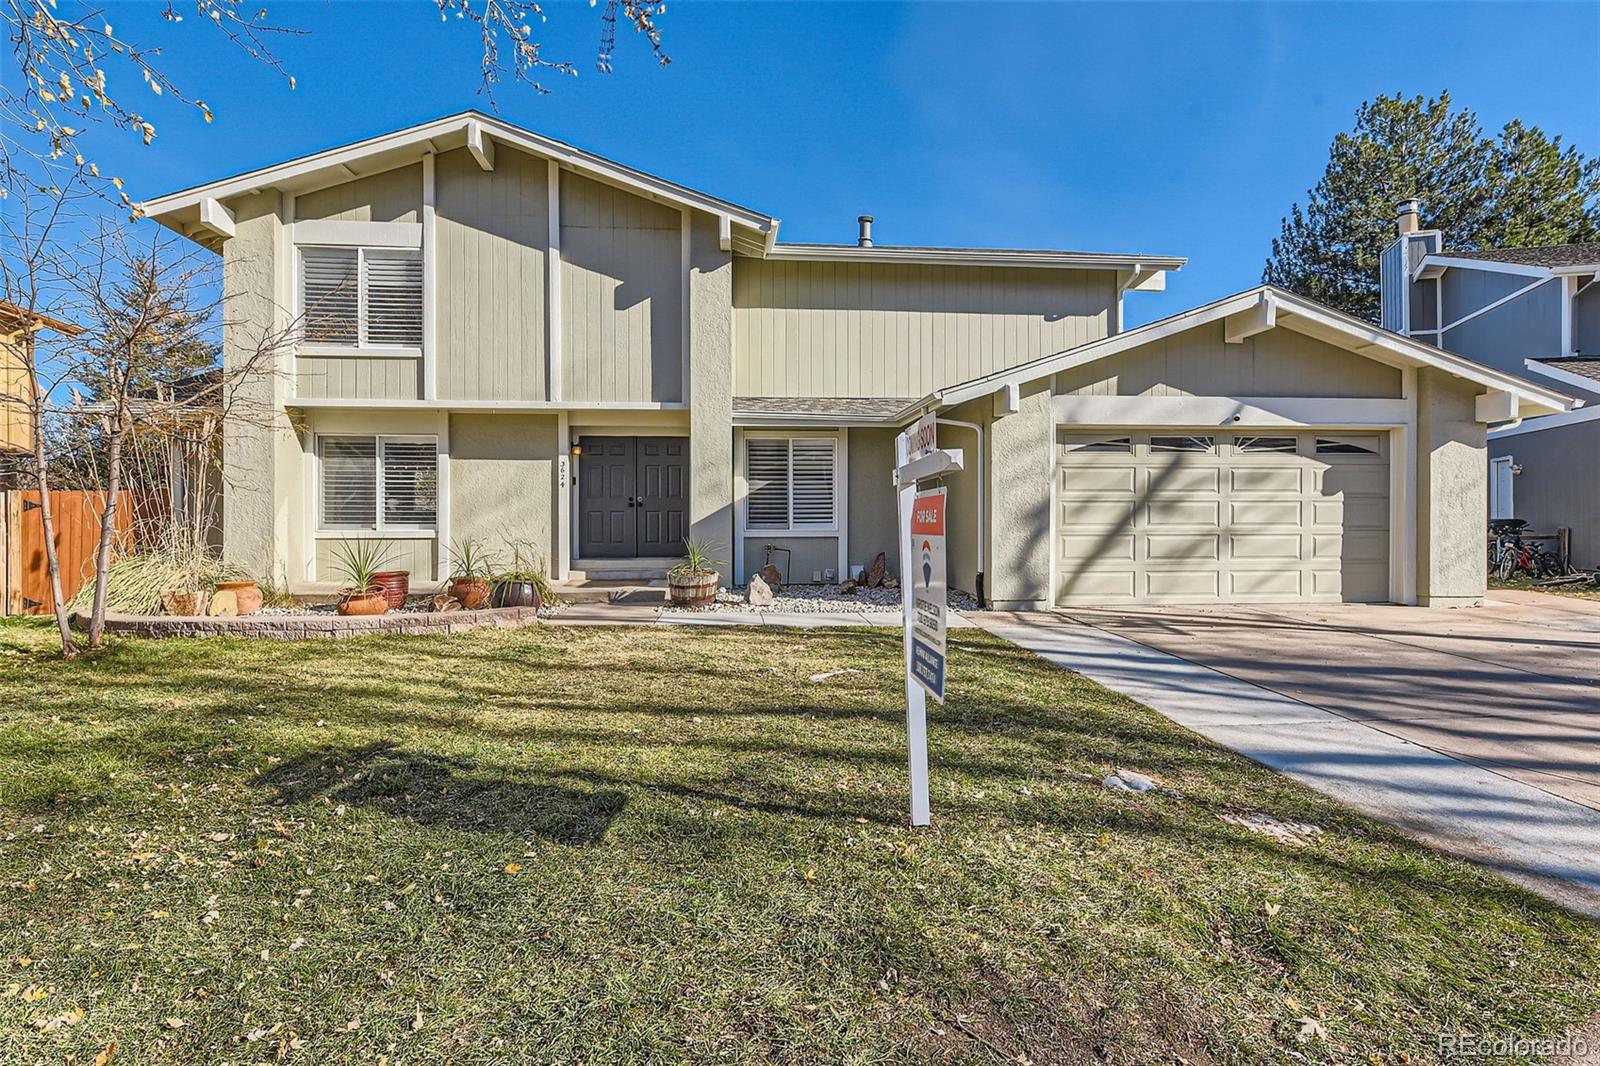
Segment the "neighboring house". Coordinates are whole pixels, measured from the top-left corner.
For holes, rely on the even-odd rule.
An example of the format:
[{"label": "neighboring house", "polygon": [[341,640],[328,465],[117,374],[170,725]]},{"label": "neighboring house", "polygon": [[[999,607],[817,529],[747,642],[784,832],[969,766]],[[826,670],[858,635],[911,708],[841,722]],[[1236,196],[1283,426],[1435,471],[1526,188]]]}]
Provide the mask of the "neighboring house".
[{"label": "neighboring house", "polygon": [[31,384],[29,378],[30,358],[37,334],[45,329],[71,337],[83,332],[80,327],[29,310],[0,299],[0,488],[9,487],[19,476],[17,458],[31,452],[33,421],[30,406]]},{"label": "neighboring house", "polygon": [[1419,229],[1419,202],[1410,199],[1399,206],[1399,238],[1385,250],[1381,265],[1383,326],[1565,393],[1582,403],[1576,410],[1502,425],[1489,433],[1489,518],[1522,517],[1543,532],[1570,527],[1574,562],[1600,566],[1600,326],[1600,243],[1471,251],[1448,250],[1442,231]]},{"label": "neighboring house", "polygon": [[940,413],[942,446],[963,449],[967,468],[947,479],[954,514],[949,551],[951,581],[1006,609],[1069,604],[1382,600],[1460,605],[1482,596],[1486,422],[1565,410],[1562,394],[1264,286],[1124,333],[1124,296],[1159,289],[1184,260],[1164,255],[872,246],[868,218],[854,245],[779,244],[777,219],[470,112],[174,193],[143,205],[148,214],[224,255],[225,361],[237,363],[274,332],[299,336],[252,390],[271,420],[229,421],[225,435],[224,549],[231,560],[303,591],[332,583],[331,548],[343,538],[383,539],[416,577],[445,576],[450,545],[466,538],[533,544],[556,574],[659,570],[687,536],[716,542],[731,558],[727,576],[741,581],[771,555],[790,581],[835,580],[895,549],[894,436],[925,410]]}]

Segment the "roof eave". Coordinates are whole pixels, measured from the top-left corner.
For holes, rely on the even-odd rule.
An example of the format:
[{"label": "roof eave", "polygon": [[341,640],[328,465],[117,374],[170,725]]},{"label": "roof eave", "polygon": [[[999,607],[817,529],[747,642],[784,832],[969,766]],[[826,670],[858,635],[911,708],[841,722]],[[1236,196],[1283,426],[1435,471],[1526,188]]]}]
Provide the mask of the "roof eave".
[{"label": "roof eave", "polygon": [[856,246],[795,243],[773,245],[765,258],[781,261],[819,262],[866,262],[993,266],[998,265],[1023,267],[1128,270],[1179,270],[1188,262],[1182,257],[978,248],[960,249],[905,246]]}]

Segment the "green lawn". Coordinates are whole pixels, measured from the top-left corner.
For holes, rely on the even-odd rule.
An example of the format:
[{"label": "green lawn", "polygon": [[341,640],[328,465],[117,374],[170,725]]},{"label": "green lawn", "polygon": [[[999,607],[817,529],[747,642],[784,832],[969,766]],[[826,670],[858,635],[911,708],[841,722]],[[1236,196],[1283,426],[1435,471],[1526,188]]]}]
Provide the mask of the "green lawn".
[{"label": "green lawn", "polygon": [[[986,635],[956,634],[950,704],[931,713],[934,828],[907,828],[897,636],[885,632],[565,628],[299,644],[130,640],[71,664],[53,660],[45,627],[0,624],[0,1062],[91,1062],[114,1039],[117,1063],[903,1062],[1431,1062],[1438,1030],[1554,1034],[1600,1012],[1600,930],[1490,876],[1421,848],[1108,692]],[[1261,811],[1326,827],[1322,842],[1300,851],[1217,819],[1227,810]],[[1098,781],[1117,766],[1147,771],[1185,796],[1111,794]]]}]

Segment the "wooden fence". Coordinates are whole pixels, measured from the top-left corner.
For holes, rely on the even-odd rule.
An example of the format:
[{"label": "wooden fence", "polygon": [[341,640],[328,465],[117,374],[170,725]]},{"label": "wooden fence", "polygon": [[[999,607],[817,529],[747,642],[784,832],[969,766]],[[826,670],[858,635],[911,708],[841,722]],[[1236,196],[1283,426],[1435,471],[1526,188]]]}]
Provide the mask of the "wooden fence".
[{"label": "wooden fence", "polygon": [[[4,583],[3,614],[46,614],[54,610],[38,491],[12,490],[0,492],[4,547]],[[94,558],[107,494],[101,491],[55,490],[51,492],[53,524],[65,595],[69,600],[94,573]],[[113,521],[119,538],[133,537],[139,497],[129,492],[120,493]]]}]

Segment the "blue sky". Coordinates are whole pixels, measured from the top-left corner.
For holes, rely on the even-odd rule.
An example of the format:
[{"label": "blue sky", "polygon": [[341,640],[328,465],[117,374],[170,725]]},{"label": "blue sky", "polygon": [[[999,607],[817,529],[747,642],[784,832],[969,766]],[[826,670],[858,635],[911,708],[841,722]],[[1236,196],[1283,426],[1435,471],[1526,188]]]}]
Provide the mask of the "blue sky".
[{"label": "blue sky", "polygon": [[[1515,116],[1559,134],[1591,156],[1600,152],[1600,4],[860,4],[764,5],[677,0],[660,21],[673,64],[658,69],[643,42],[623,28],[613,75],[593,71],[600,13],[584,3],[550,5],[545,54],[577,62],[578,78],[550,78],[554,92],[541,97],[511,85],[500,91],[500,114],[516,123],[779,217],[785,241],[848,241],[860,212],[876,215],[879,243],[1017,246],[1174,254],[1191,259],[1163,294],[1129,300],[1129,323],[1137,324],[1255,284],[1283,213],[1319,178],[1331,140],[1361,101],[1381,93],[1432,94],[1447,88],[1492,130]],[[215,123],[151,98],[159,138],[147,149],[128,136],[96,137],[96,158],[125,177],[136,200],[487,102],[478,95],[477,40],[464,24],[441,25],[433,3],[264,2],[275,21],[310,31],[279,48],[299,87],[240,57],[192,16],[181,27],[162,22],[158,3],[112,3],[107,10],[120,35],[163,46],[165,67],[184,90],[213,106]]]}]

